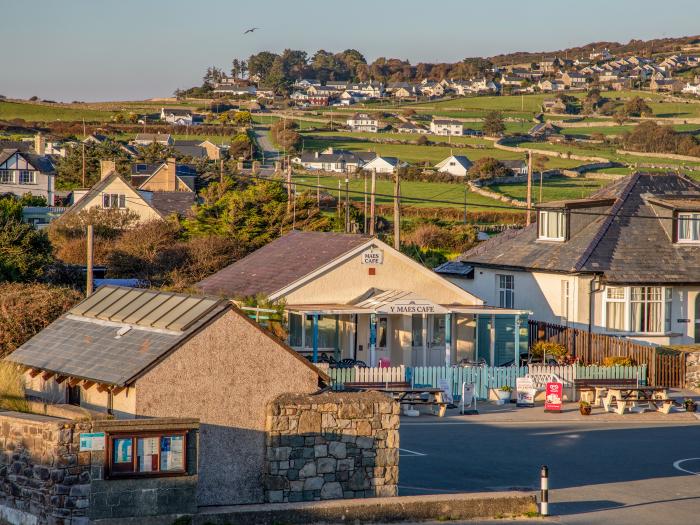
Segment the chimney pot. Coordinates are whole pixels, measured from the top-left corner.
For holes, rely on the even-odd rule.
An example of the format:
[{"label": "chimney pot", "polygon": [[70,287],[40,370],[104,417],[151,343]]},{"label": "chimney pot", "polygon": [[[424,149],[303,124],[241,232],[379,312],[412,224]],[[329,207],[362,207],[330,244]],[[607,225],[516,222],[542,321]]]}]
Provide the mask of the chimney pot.
[{"label": "chimney pot", "polygon": [[34,144],[34,148],[35,152],[39,155],[45,155],[46,147],[46,143],[45,138],[41,132],[40,132],[35,135]]}]

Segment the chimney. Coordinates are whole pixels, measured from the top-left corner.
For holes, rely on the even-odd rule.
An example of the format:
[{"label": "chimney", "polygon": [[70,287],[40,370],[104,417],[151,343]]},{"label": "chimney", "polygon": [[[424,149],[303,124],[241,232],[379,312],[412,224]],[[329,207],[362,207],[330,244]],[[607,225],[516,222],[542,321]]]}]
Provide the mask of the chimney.
[{"label": "chimney", "polygon": [[319,152],[317,151],[315,152],[314,153],[314,158],[318,159],[319,155]]},{"label": "chimney", "polygon": [[46,143],[45,138],[41,132],[40,132],[35,135],[34,140],[34,149],[37,155],[45,155],[46,147]]},{"label": "chimney", "polygon": [[114,161],[110,160],[100,160],[100,172],[101,180],[108,176],[112,173],[116,171],[116,166]]},{"label": "chimney", "polygon": [[166,183],[165,191],[178,191],[177,184],[176,172],[177,166],[176,159],[173,157],[167,159],[166,164]]}]

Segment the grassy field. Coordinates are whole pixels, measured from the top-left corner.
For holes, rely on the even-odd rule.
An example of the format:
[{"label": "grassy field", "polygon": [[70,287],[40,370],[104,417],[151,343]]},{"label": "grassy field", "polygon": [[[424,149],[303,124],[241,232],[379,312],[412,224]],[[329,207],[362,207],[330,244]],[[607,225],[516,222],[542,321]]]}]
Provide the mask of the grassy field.
[{"label": "grassy field", "polygon": [[[585,198],[600,188],[608,184],[611,181],[579,178],[557,177],[547,178],[542,181],[542,200],[545,201]],[[527,190],[527,186],[525,182],[520,184],[506,184],[489,186],[489,189],[520,200],[526,200]],[[533,176],[533,198],[535,202],[539,202],[539,177],[535,173]]]},{"label": "grassy field", "polygon": [[[466,156],[472,161],[485,157],[492,157],[504,160],[517,160],[525,158],[522,154],[499,150],[492,147],[492,143],[479,139],[459,137],[464,140],[475,141],[474,146],[483,145],[483,148],[461,148],[457,149],[440,146],[426,146],[376,143],[363,140],[363,134],[328,132],[318,133],[302,134],[304,149],[321,150],[330,147],[355,151],[374,151],[381,155],[394,156],[412,164],[419,165],[426,163],[433,165],[444,159],[452,153]],[[547,163],[548,169],[575,167],[582,162],[565,159],[550,158]],[[398,135],[403,138],[406,136]]]},{"label": "grassy field", "polygon": [[107,111],[90,109],[82,106],[67,105],[57,104],[53,105],[45,104],[23,103],[0,101],[0,120],[22,119],[26,121],[78,121],[84,119],[89,122],[102,122],[111,120],[114,113],[113,111]]},{"label": "grassy field", "polygon": [[[404,181],[401,184],[401,193],[405,205],[424,207],[438,207],[463,208],[465,185],[459,183]],[[597,180],[556,178],[543,181],[543,201],[586,197],[609,182]],[[322,191],[326,191],[337,197],[340,183],[340,196],[343,197],[345,175],[332,176],[326,175],[317,177],[313,174],[299,175],[294,177],[297,182],[314,186],[318,183],[321,187]],[[497,209],[510,206],[500,201],[494,200],[472,192],[467,193],[467,206],[478,210]],[[377,204],[391,204],[393,200],[393,184],[390,180],[377,179]],[[492,186],[489,188],[517,199],[526,200],[526,183],[519,184]],[[364,179],[358,176],[351,179],[349,186],[350,191],[364,192]],[[422,198],[446,202],[411,202],[409,198]],[[365,197],[361,194],[351,194],[350,199],[361,203]],[[538,187],[534,187],[533,193],[536,200],[538,195]]]}]

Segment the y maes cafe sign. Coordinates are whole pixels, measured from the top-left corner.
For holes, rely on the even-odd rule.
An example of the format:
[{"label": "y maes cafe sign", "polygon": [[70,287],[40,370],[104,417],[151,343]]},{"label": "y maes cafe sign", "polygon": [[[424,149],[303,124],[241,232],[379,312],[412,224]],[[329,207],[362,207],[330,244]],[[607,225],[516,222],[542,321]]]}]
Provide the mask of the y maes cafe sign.
[{"label": "y maes cafe sign", "polygon": [[362,253],[362,264],[377,265],[383,264],[383,250],[378,249],[374,248],[370,248]]},{"label": "y maes cafe sign", "polygon": [[439,305],[423,300],[399,300],[383,305],[377,309],[377,313],[396,314],[446,314],[450,312],[447,309]]}]

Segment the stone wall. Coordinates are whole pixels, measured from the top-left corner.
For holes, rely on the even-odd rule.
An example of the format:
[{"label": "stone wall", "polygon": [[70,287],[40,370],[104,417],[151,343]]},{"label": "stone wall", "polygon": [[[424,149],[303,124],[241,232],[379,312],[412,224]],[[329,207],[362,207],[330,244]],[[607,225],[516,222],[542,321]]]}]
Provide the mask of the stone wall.
[{"label": "stone wall", "polygon": [[700,350],[695,352],[688,352],[686,355],[686,362],[685,385],[689,388],[700,388]]},{"label": "stone wall", "polygon": [[374,392],[362,393],[328,393],[317,395],[282,395],[268,405],[267,418],[267,459],[264,482],[266,502],[290,502],[397,495],[399,451],[399,405],[386,395]]},{"label": "stone wall", "polygon": [[191,447],[196,447],[196,421],[156,420],[132,420],[126,421],[102,420],[77,422],[69,419],[13,412],[0,412],[0,523],[50,525],[87,525],[92,519],[148,516],[166,513],[191,513],[196,511],[196,449],[188,450],[188,470],[192,469],[190,475],[164,478],[105,480],[105,451],[79,451],[80,432],[134,432],[189,429],[193,434],[188,442]]}]

